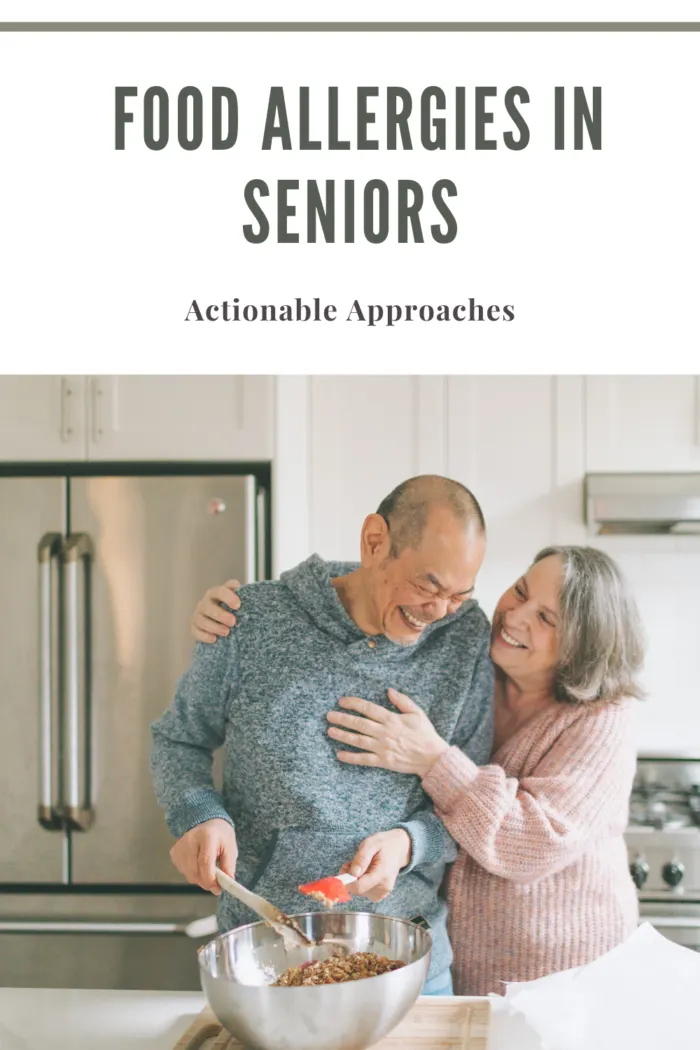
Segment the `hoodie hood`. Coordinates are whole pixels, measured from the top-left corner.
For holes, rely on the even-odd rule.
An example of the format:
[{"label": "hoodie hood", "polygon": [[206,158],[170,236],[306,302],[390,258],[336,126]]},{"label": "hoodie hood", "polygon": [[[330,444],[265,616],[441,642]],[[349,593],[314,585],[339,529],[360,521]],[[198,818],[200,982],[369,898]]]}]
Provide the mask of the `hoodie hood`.
[{"label": "hoodie hood", "polygon": [[359,563],[326,562],[316,554],[312,554],[308,559],[292,569],[281,574],[280,580],[291,592],[296,600],[319,629],[341,641],[349,643],[364,638],[364,633],[348,615],[331,581],[333,577],[346,575],[358,568]]},{"label": "hoodie hood", "polygon": [[[297,566],[281,574],[280,580],[291,592],[298,603],[317,627],[324,632],[341,641],[351,644],[367,636],[355,623],[347,613],[331,581],[335,577],[347,575],[359,567],[359,563],[337,562],[326,562],[316,553]],[[432,624],[423,631],[421,636],[413,645],[407,646],[385,640],[403,650],[412,650],[419,646],[430,635],[460,618],[475,602],[471,600],[464,602],[458,611]]]}]

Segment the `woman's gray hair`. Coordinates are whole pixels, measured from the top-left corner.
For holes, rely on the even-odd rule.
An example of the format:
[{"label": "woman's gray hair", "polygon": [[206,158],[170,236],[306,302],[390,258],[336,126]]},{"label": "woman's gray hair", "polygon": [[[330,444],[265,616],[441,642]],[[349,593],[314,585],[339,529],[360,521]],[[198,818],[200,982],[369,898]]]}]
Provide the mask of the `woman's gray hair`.
[{"label": "woman's gray hair", "polygon": [[571,704],[612,702],[627,697],[643,698],[644,692],[636,679],[644,660],[646,642],[640,614],[628,584],[614,560],[597,548],[578,546],[550,546],[536,554],[533,565],[552,555],[560,559],[563,570],[559,615],[559,660],[556,672],[555,695],[559,701]]}]

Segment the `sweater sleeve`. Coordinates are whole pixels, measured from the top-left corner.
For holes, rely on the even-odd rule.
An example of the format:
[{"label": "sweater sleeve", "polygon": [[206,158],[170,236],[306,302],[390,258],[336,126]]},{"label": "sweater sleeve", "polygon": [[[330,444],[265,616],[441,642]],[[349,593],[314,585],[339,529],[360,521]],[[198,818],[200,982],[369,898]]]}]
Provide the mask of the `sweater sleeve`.
[{"label": "sweater sleeve", "polygon": [[[455,748],[474,762],[479,764],[487,762],[491,752],[493,732],[493,669],[489,654],[489,637],[487,633],[475,663],[468,698],[464,705],[451,741]],[[408,832],[412,843],[411,860],[404,873],[417,866],[439,862],[452,863],[457,857],[458,847],[450,830],[435,812],[433,806],[428,804],[404,824],[398,825]]]},{"label": "sweater sleeve", "polygon": [[509,776],[498,764],[479,767],[457,748],[451,747],[423,780],[424,790],[433,798],[439,815],[460,846],[490,873],[520,883],[529,883],[570,866],[589,846],[626,803],[630,791],[634,770],[634,752],[628,707],[613,705],[586,713],[564,729],[530,775],[519,779]]},{"label": "sweater sleeve", "polygon": [[179,837],[198,824],[213,818],[221,818],[233,824],[232,816],[227,811],[221,794],[214,788],[212,772],[214,751],[223,745],[225,739],[229,698],[236,679],[236,630],[224,638],[220,638],[213,644],[196,643],[189,667],[180,680],[172,704],[151,727],[152,742],[150,766],[156,796],[165,813],[168,826],[175,837]]}]

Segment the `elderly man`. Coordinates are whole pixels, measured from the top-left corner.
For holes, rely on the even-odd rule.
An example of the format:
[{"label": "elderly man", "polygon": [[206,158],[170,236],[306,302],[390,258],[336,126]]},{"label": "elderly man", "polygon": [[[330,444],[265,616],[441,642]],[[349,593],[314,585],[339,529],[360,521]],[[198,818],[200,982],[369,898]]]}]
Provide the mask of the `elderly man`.
[{"label": "elderly man", "polygon": [[[362,524],[360,565],[335,565],[315,555],[280,578],[242,587],[237,627],[212,645],[198,644],[169,709],[153,726],[152,771],[156,793],[176,842],[171,852],[173,862],[188,880],[216,893],[216,864],[289,913],[321,906],[299,897],[297,886],[335,872],[350,862],[360,875],[350,907],[428,921],[434,939],[426,994],[450,994],[452,954],[447,934],[445,906],[439,892],[447,864],[456,858],[456,847],[433,810],[416,777],[338,762],[339,747],[327,734],[327,714],[346,696],[362,697],[391,709],[393,689],[414,697],[442,736],[462,748],[477,764],[488,761],[492,736],[492,675],[487,618],[471,597],[486,548],[483,515],[473,495],[459,483],[437,476],[422,476],[400,484]],[[219,926],[226,930],[253,920],[253,914],[227,894],[219,901]],[[212,752],[224,747],[223,791],[219,794],[212,782]]]}]

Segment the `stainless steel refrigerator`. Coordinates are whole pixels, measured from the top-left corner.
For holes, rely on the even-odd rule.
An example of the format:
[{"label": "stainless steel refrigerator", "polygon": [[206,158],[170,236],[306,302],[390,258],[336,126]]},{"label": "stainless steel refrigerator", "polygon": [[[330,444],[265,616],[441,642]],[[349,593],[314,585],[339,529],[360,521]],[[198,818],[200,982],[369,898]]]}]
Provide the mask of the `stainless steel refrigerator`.
[{"label": "stainless steel refrigerator", "polygon": [[269,575],[268,516],[269,467],[239,476],[212,468],[205,475],[155,466],[113,468],[83,464],[49,476],[52,466],[0,478],[0,986],[198,989],[195,944],[180,931],[185,922],[214,913],[213,897],[185,884],[168,859],[172,840],[153,795],[149,774],[150,724],[169,703],[193,648],[188,623],[195,602],[207,587],[233,576],[245,583]]}]

